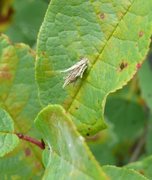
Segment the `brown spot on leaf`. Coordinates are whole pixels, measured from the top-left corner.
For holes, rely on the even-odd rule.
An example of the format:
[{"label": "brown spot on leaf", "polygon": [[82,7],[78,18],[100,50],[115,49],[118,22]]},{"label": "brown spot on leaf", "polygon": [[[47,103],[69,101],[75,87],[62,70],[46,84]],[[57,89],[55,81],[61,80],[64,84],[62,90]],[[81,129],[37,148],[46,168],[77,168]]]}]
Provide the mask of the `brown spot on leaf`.
[{"label": "brown spot on leaf", "polygon": [[8,66],[4,66],[0,68],[0,79],[4,79],[2,80],[6,79],[4,80],[9,80],[13,77],[12,76],[11,74]]},{"label": "brown spot on leaf", "polygon": [[142,170],[139,170],[139,173],[143,175],[145,175],[144,170],[140,169]]},{"label": "brown spot on leaf", "polygon": [[10,7],[8,10],[7,14],[5,16],[0,13],[0,24],[9,22],[11,19],[14,12],[13,8]]},{"label": "brown spot on leaf", "polygon": [[127,67],[128,65],[128,63],[126,62],[122,62],[119,66],[119,70],[121,71]]},{"label": "brown spot on leaf", "polygon": [[38,169],[41,170],[42,168],[40,163],[38,162],[35,163],[35,167],[38,171]]},{"label": "brown spot on leaf", "polygon": [[26,148],[24,152],[25,154],[25,156],[30,156],[31,154],[31,150],[28,148]]},{"label": "brown spot on leaf", "polygon": [[102,20],[105,19],[105,13],[102,13],[98,16],[100,16],[100,20],[101,18]]},{"label": "brown spot on leaf", "polygon": [[146,107],[146,104],[144,99],[143,98],[139,98],[138,103],[144,107]]},{"label": "brown spot on leaf", "polygon": [[141,64],[139,63],[137,63],[136,66],[137,69],[140,69],[141,68]]},{"label": "brown spot on leaf", "polygon": [[142,32],[141,30],[138,35],[140,36],[138,37],[142,37],[144,34],[143,30]]},{"label": "brown spot on leaf", "polygon": [[42,53],[44,56],[46,54],[43,50]]},{"label": "brown spot on leaf", "polygon": [[36,58],[36,54],[34,50],[30,48],[29,47],[29,52],[36,60],[35,56]]},{"label": "brown spot on leaf", "polygon": [[47,56],[45,51],[43,51],[42,54],[45,58]]}]

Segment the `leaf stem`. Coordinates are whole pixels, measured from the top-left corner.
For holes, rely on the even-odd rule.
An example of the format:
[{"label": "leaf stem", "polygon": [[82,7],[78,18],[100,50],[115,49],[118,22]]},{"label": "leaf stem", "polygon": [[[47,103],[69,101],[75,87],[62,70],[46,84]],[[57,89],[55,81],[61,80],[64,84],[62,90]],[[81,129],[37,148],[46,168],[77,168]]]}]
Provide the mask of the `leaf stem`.
[{"label": "leaf stem", "polygon": [[129,161],[129,163],[133,162],[138,160],[139,157],[142,152],[142,150],[144,147],[146,139],[148,128],[148,124],[146,124],[144,128],[143,132],[139,140],[138,141],[138,142],[135,147],[131,157]]},{"label": "leaf stem", "polygon": [[29,142],[36,145],[37,146],[42,149],[45,149],[45,144],[43,140],[40,141],[36,139],[26,135],[24,135],[21,133],[15,133],[18,137],[18,138]]}]

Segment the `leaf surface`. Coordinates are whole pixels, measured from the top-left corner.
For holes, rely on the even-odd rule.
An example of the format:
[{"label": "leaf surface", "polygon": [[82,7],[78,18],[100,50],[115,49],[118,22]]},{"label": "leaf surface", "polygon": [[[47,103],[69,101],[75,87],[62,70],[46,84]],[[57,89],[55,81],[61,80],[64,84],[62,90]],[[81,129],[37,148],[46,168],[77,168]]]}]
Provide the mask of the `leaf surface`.
[{"label": "leaf surface", "polygon": [[139,161],[131,163],[126,166],[127,168],[136,170],[137,171],[142,174],[149,179],[152,179],[152,170],[151,172],[152,166],[152,156],[148,156],[150,157],[147,157]]},{"label": "leaf surface", "polygon": [[3,35],[1,36],[0,37],[0,82],[1,86],[0,91],[0,106],[6,110],[11,116],[15,122],[15,131],[19,131],[23,133],[25,133],[31,128],[33,120],[35,119],[36,115],[40,109],[40,107],[37,95],[37,88],[35,83],[34,72],[34,67],[35,55],[34,53],[27,45],[21,44],[12,45],[8,38],[4,35]]},{"label": "leaf surface", "polygon": [[137,172],[136,171],[125,168],[119,168],[115,166],[110,166],[106,165],[108,166],[103,166],[104,171],[105,171],[111,180],[117,180],[115,179],[120,180],[148,180],[147,178]]},{"label": "leaf surface", "polygon": [[[50,152],[49,151],[48,163],[46,167],[45,173],[43,179],[69,179],[80,180],[90,180],[107,179],[101,168],[95,160],[85,143],[83,138],[76,130],[74,125],[67,115],[65,111],[61,106],[57,105],[49,105],[41,111],[37,118],[35,122],[38,129],[41,133],[43,138],[48,145]],[[46,160],[44,160],[44,161],[46,165]]]},{"label": "leaf surface", "polygon": [[[37,136],[36,132],[33,127],[33,123],[36,116],[40,109],[40,105],[39,105],[37,88],[35,82],[34,70],[35,56],[34,52],[27,45],[23,44],[17,44],[13,45],[10,41],[5,35],[1,35],[0,38],[0,91],[0,106],[8,112],[12,118],[14,122],[14,133],[21,133],[30,135],[32,130],[32,136],[35,137]],[[41,159],[41,152],[38,148],[33,146],[29,143],[24,142],[20,142],[19,146],[13,151],[4,157],[0,161],[0,176],[3,179],[13,179],[17,177],[23,179],[28,179],[35,178],[39,177],[43,170]]]},{"label": "leaf surface", "polygon": [[[140,104],[138,103],[140,102],[135,102],[131,99],[126,99],[115,97],[107,99],[107,102],[105,110],[105,114],[107,118],[113,125],[113,131],[116,133],[118,141],[122,141],[125,140],[130,141],[134,141],[137,137],[141,131],[142,131],[147,119],[146,119],[144,110]],[[116,114],[116,110],[117,108],[117,112]],[[131,98],[133,98],[132,95]]]},{"label": "leaf surface", "polygon": [[[40,98],[43,105],[51,104],[61,104],[70,115],[72,119],[77,126],[79,131],[84,135],[88,135],[93,134],[106,127],[103,119],[104,107],[107,95],[112,92],[120,88],[128,82],[133,76],[142,62],[147,53],[150,41],[150,37],[152,30],[152,10],[152,0],[146,0],[120,0],[104,1],[98,0],[94,1],[84,0],[61,0],[52,0],[48,8],[45,18],[38,36],[36,76],[39,88]],[[75,83],[72,83],[63,89],[64,80],[63,77],[67,75],[60,72],[70,67],[80,60],[82,57],[89,59],[89,65],[82,78],[78,78]]]},{"label": "leaf surface", "polygon": [[14,126],[12,118],[11,118],[7,112],[0,108],[0,157],[2,157],[13,150],[18,144],[19,140],[17,136],[14,133]]}]

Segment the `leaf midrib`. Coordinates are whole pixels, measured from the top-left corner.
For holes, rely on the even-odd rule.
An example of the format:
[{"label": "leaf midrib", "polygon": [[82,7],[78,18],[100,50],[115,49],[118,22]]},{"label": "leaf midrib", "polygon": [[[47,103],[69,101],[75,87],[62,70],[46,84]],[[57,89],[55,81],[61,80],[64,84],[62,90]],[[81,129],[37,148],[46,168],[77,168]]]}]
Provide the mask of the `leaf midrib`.
[{"label": "leaf midrib", "polygon": [[83,82],[84,81],[86,80],[90,73],[90,71],[91,71],[98,60],[100,56],[104,50],[106,48],[107,44],[117,29],[119,25],[122,20],[126,15],[129,11],[132,6],[132,4],[133,4],[135,0],[133,0],[129,6],[128,7],[126,11],[120,19],[118,23],[117,23],[115,27],[107,39],[106,43],[105,44],[101,50],[100,49],[99,54],[96,58],[92,64],[92,67],[91,65],[90,69],[87,74],[84,78],[83,81],[80,82],[80,86],[78,87],[76,92],[68,106],[65,108],[67,112],[68,110],[69,112],[69,110],[76,98],[82,86]]},{"label": "leaf midrib", "polygon": [[[94,180],[95,177],[91,175],[84,171],[75,164],[74,164],[70,161],[64,158],[62,158],[64,157],[60,155],[57,151],[53,150],[56,155],[61,159],[63,160],[71,166],[72,164],[72,166],[83,174],[85,174],[87,176],[92,179],[93,177],[93,180]],[[98,168],[96,169],[99,170],[98,173],[99,171],[102,176],[104,172],[102,174],[102,171]],[[51,155],[52,157],[52,152]],[[93,160],[93,159],[92,158],[92,160]]]}]

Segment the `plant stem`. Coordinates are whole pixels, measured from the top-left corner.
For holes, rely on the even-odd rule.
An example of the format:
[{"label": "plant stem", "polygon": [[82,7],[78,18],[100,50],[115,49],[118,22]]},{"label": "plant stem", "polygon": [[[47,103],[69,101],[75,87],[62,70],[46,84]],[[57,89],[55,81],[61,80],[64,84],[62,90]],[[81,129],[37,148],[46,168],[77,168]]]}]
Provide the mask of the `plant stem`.
[{"label": "plant stem", "polygon": [[40,141],[36,139],[26,135],[24,135],[20,133],[16,133],[17,136],[21,139],[29,142],[36,145],[37,146],[42,149],[45,149],[45,144],[43,140]]},{"label": "plant stem", "polygon": [[138,158],[141,153],[143,147],[144,147],[146,139],[148,127],[147,123],[144,128],[143,132],[135,148],[129,161],[129,163],[133,162],[138,160]]}]

